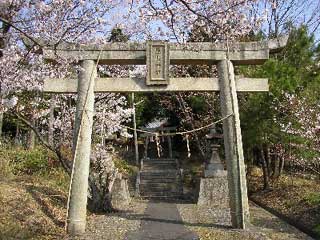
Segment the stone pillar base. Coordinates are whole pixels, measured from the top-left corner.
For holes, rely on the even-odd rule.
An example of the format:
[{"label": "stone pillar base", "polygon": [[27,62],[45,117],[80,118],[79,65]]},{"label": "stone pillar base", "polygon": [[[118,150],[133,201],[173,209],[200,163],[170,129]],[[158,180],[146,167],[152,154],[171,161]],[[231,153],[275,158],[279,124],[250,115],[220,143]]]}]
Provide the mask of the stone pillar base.
[{"label": "stone pillar base", "polygon": [[70,236],[75,236],[84,234],[86,229],[86,222],[84,221],[74,221],[72,222],[68,221],[67,224],[67,230],[68,234],[72,235]]},{"label": "stone pillar base", "polygon": [[120,178],[116,178],[112,188],[111,199],[111,203],[113,208],[119,210],[126,210],[129,205],[131,201],[131,199],[128,187],[127,180],[128,179]]},{"label": "stone pillar base", "polygon": [[198,200],[197,204],[200,205],[211,205],[228,206],[229,203],[228,198],[228,182],[226,174],[225,175],[225,176],[214,177],[210,178],[201,178],[200,183],[200,187]]}]

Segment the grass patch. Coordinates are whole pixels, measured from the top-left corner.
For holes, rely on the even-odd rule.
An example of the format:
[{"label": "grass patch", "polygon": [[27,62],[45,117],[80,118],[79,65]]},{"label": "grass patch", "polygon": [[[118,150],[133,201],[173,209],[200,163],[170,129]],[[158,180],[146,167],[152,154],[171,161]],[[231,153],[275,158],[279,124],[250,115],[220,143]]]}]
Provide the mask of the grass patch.
[{"label": "grass patch", "polygon": [[59,165],[57,160],[53,154],[47,150],[39,146],[32,150],[27,150],[21,147],[5,144],[0,147],[0,239],[37,239],[41,240],[50,239],[62,239],[64,235],[64,224],[66,213],[66,206],[69,183],[69,176]]},{"label": "grass patch", "polygon": [[42,181],[46,182],[46,185],[55,189],[59,189],[59,190],[67,192],[69,188],[70,181],[70,177],[66,172],[65,170],[60,167],[58,168],[54,168],[47,172],[42,172],[38,174],[34,174],[32,179],[37,182],[38,181]]},{"label": "grass patch", "polygon": [[64,234],[64,224],[66,213],[67,192],[53,187],[44,179],[33,176],[22,179],[21,175],[16,178],[14,178],[9,181],[1,181],[0,189],[1,193],[0,202],[0,239],[39,239],[43,240],[48,239],[61,239]]},{"label": "grass patch", "polygon": [[53,168],[58,167],[57,160],[54,154],[48,150],[38,145],[35,149],[29,150],[25,149],[21,147],[18,147],[6,144],[0,147],[0,164],[1,168],[0,172],[1,176],[10,176],[11,174],[16,175],[30,175],[34,174],[45,173],[49,171]]},{"label": "grass patch", "polygon": [[[312,193],[310,194],[303,199],[309,204],[312,205],[320,205],[320,193]],[[319,226],[319,231],[320,229],[320,224]]]},{"label": "grass patch", "polygon": [[54,158],[54,156],[50,156],[50,153],[45,149],[41,147],[38,147],[30,151],[30,150],[19,149],[21,150],[13,152],[14,156],[10,159],[12,159],[12,163],[14,174],[31,174],[49,171]]}]

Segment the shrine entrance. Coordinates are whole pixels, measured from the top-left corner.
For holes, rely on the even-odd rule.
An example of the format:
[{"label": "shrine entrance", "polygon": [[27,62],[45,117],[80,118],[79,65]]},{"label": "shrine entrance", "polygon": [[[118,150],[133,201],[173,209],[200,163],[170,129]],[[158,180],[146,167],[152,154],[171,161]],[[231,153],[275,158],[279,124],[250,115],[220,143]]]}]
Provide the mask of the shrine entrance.
[{"label": "shrine entrance", "polygon": [[[79,72],[78,79],[46,79],[43,91],[54,93],[78,93],[75,126],[74,151],[74,162],[68,210],[67,231],[71,234],[80,234],[85,232],[86,222],[86,212],[92,129],[94,105],[94,92],[159,92],[200,91],[207,92],[220,91],[220,96],[223,124],[223,134],[228,176],[229,200],[232,224],[234,228],[245,228],[249,222],[249,211],[244,160],[238,107],[237,92],[259,92],[268,91],[268,79],[253,79],[234,76],[234,65],[240,65],[261,64],[270,57],[268,53],[278,51],[286,45],[287,38],[268,41],[237,43],[224,42],[220,43],[194,43],[180,44],[156,41],[150,41],[146,43],[112,43],[104,45],[83,45],[61,44],[57,46],[48,47],[43,50],[44,59],[53,60],[59,57],[66,59],[81,59],[80,64],[83,70]],[[115,64],[130,65],[147,64],[147,78],[97,78],[97,64],[110,65]],[[218,71],[218,78],[169,78],[169,64],[179,65],[184,64],[194,64],[217,65]]]},{"label": "shrine entrance", "polygon": [[[156,147],[157,156],[160,157],[164,155],[168,158],[173,158],[172,142],[172,138],[171,133],[173,133],[176,131],[177,127],[159,127],[155,128],[141,128],[144,130],[151,133],[154,132],[154,134],[143,133],[141,136],[144,140],[144,153],[143,158],[147,158],[151,156],[150,155],[148,151],[150,142],[151,143],[155,143]],[[165,141],[166,145],[166,149],[164,150],[160,144],[161,142],[164,143]],[[156,136],[157,132],[161,134],[160,138]]]}]

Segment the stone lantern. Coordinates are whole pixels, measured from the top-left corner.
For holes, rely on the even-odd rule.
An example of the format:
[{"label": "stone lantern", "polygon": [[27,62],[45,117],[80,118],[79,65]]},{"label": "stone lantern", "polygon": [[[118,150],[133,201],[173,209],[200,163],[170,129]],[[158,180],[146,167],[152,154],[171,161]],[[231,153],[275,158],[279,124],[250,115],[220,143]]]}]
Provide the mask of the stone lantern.
[{"label": "stone lantern", "polygon": [[219,142],[223,137],[223,135],[216,132],[215,125],[210,130],[209,134],[206,135],[206,139],[210,142],[210,146],[212,150],[211,156],[208,162],[205,167],[204,174],[200,181],[198,200],[197,205],[209,205],[211,206],[220,205],[228,206],[228,189],[227,172],[224,168],[219,155],[219,150],[220,146]]},{"label": "stone lantern", "polygon": [[204,177],[206,178],[215,177],[223,177],[227,175],[227,171],[225,171],[219,155],[219,149],[220,147],[219,140],[223,138],[223,135],[216,132],[215,125],[210,129],[210,133],[206,135],[206,139],[210,142],[210,146],[212,151],[211,153],[211,157],[205,167],[204,173]]}]

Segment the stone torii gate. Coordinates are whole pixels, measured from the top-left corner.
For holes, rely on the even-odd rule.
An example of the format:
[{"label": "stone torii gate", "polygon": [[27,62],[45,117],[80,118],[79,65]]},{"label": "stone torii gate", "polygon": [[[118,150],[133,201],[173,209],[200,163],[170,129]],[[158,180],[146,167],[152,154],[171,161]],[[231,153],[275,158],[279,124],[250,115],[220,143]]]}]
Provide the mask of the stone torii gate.
[{"label": "stone torii gate", "polygon": [[[59,57],[65,58],[80,59],[80,64],[83,69],[79,74],[77,79],[46,79],[43,91],[54,93],[78,93],[75,127],[74,154],[74,164],[67,223],[67,231],[71,234],[80,234],[85,232],[88,183],[94,104],[94,92],[154,92],[203,91],[207,92],[214,91],[220,91],[221,108],[223,117],[232,115],[223,121],[224,144],[225,148],[228,177],[229,194],[232,225],[235,228],[245,228],[249,222],[249,211],[244,160],[238,107],[237,92],[255,92],[268,91],[268,79],[257,79],[241,78],[234,75],[234,65],[240,65],[261,64],[269,58],[269,53],[278,51],[286,45],[287,37],[268,41],[239,43],[233,43],[229,46],[228,42],[218,43],[194,43],[180,44],[155,41],[150,41],[146,43],[112,43],[104,45],[84,45],[62,44],[52,47],[48,47],[43,50],[44,59],[53,61]],[[99,64],[113,65],[111,64],[132,65],[147,64],[147,78],[97,78],[97,60]],[[202,64],[211,65],[216,64],[218,68],[218,78],[169,78],[169,64]]]}]

